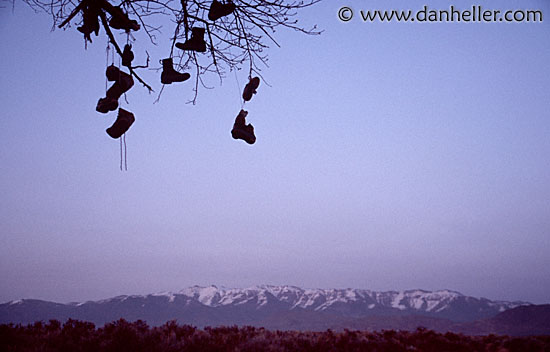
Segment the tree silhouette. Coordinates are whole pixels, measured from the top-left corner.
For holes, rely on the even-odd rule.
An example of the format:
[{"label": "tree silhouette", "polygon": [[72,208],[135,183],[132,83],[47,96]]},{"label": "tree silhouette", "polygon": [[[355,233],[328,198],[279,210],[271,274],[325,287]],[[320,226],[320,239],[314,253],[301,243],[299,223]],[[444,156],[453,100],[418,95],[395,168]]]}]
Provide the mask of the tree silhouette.
[{"label": "tree silhouette", "polygon": [[[137,70],[149,66],[149,53],[146,65],[132,66],[133,56],[131,42],[136,43],[132,33],[140,30],[146,33],[150,41],[144,45],[156,45],[160,35],[170,35],[171,45],[163,61],[162,84],[169,84],[186,80],[191,76],[194,78],[194,96],[190,102],[195,104],[200,86],[206,87],[203,78],[206,74],[216,74],[221,82],[228,72],[246,68],[250,79],[254,75],[260,75],[261,64],[267,65],[267,55],[264,50],[271,44],[279,45],[275,37],[277,28],[287,28],[309,35],[320,34],[316,27],[304,28],[296,18],[299,10],[315,4],[322,0],[156,0],[23,0],[36,11],[45,12],[52,16],[54,26],[61,28],[71,28],[75,23],[87,42],[91,42],[97,35],[106,35],[132,76],[151,92],[153,88],[139,76]],[[160,18],[169,18],[174,25],[169,34],[161,32],[161,27],[155,24],[155,20]],[[128,35],[128,42],[122,50],[112,31],[124,30]],[[144,44],[140,43],[140,51]]]}]

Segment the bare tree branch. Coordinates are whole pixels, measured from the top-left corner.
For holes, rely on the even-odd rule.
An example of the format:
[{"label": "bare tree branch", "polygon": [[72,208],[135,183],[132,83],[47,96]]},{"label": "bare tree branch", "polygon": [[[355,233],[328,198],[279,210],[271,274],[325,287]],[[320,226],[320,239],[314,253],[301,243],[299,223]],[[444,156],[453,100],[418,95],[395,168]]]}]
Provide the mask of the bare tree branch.
[{"label": "bare tree branch", "polygon": [[[322,0],[79,0],[23,0],[36,12],[45,12],[52,16],[54,26],[65,29],[80,13],[79,22],[86,23],[85,13],[90,6],[98,10],[98,15],[107,36],[121,57],[122,53],[110,28],[109,15],[112,20],[123,8],[130,19],[135,19],[137,28],[142,29],[150,39],[151,44],[157,45],[156,37],[161,33],[161,28],[152,25],[154,18],[166,18],[175,23],[169,57],[179,58],[179,62],[173,67],[179,71],[192,69],[195,73],[194,97],[190,102],[195,103],[198,96],[199,81],[204,88],[203,75],[216,74],[222,83],[226,71],[240,70],[244,66],[248,68],[248,75],[260,74],[261,68],[258,64],[267,66],[267,42],[280,46],[275,37],[276,29],[280,27],[294,30],[307,35],[316,35],[322,33],[314,26],[309,29],[300,25],[297,20],[298,11],[316,4]],[[193,39],[205,42],[207,50],[203,53],[175,48],[178,42],[185,42],[191,39],[193,27],[205,28],[206,38]],[[218,7],[230,8],[229,12],[213,21],[208,16],[214,1],[219,2]],[[134,69],[130,67],[130,73],[150,91],[154,90],[137,75]],[[84,37],[91,41],[90,34]]]}]

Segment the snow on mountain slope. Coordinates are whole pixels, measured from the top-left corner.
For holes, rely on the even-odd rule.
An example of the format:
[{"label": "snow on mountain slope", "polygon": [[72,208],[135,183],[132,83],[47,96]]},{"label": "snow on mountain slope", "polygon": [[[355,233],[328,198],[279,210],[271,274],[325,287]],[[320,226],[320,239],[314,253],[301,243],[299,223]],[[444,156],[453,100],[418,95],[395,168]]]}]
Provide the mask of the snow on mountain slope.
[{"label": "snow on mountain slope", "polygon": [[[95,302],[90,302],[75,304],[79,306],[88,303],[122,303],[129,299],[144,300],[150,298],[165,299],[167,304],[192,303],[209,307],[237,307],[245,305],[249,308],[263,309],[278,304],[278,308],[289,311],[299,309],[321,312],[328,312],[358,316],[368,315],[370,311],[412,313],[446,317],[466,310],[470,315],[479,313],[485,315],[494,314],[529,303],[522,302],[491,301],[487,299],[470,297],[454,291],[446,290],[431,291],[421,290],[391,291],[381,292],[359,289],[304,289],[294,286],[287,286],[261,285],[244,289],[219,287],[212,285],[207,287],[195,286],[189,287],[177,292],[165,292],[142,296],[137,295],[125,296],[119,296]],[[16,305],[20,301],[14,301],[10,303]]]},{"label": "snow on mountain slope", "polygon": [[[426,313],[439,313],[452,308],[453,304],[467,303],[476,309],[489,309],[501,312],[527,303],[523,302],[492,301],[482,298],[477,298],[465,296],[458,292],[447,290],[430,291],[422,290],[392,291],[380,292],[358,289],[304,289],[294,286],[287,286],[261,285],[243,289],[219,287],[213,285],[207,287],[195,286],[186,288],[176,293],[169,293],[155,294],[168,296],[169,302],[173,302],[176,296],[181,295],[194,299],[204,305],[211,307],[236,306],[244,304],[255,304],[258,309],[268,304],[270,300],[279,302],[287,305],[289,310],[300,308],[308,310],[325,311],[352,304],[356,307],[361,306],[366,310],[379,309],[393,309],[401,311],[414,311]],[[124,299],[119,296],[114,299]]]},{"label": "snow on mountain slope", "polygon": [[164,292],[146,295],[125,295],[97,301],[64,304],[35,300],[21,300],[0,304],[0,322],[28,323],[36,321],[53,319],[64,320],[68,318],[92,321],[100,325],[122,317],[130,320],[140,319],[158,324],[174,319],[196,325],[266,324],[279,321],[283,326],[301,321],[308,326],[315,326],[318,322],[333,323],[373,317],[384,320],[392,321],[397,316],[413,319],[420,317],[456,322],[466,322],[494,317],[500,312],[522,305],[529,305],[524,302],[505,302],[465,296],[457,292],[446,290],[433,291],[417,290],[379,292],[359,289],[304,289],[294,286],[285,286],[262,285],[243,289],[212,286],[205,287],[195,286],[176,292]]}]

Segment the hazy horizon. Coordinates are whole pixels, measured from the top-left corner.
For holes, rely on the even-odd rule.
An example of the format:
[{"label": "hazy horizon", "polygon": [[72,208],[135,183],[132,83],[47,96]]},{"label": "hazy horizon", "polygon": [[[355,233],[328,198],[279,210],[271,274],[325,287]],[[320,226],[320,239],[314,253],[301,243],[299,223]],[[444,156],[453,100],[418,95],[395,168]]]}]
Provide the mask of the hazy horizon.
[{"label": "hazy horizon", "polygon": [[[96,101],[105,95],[106,41],[103,31],[85,49],[82,35],[74,25],[66,30],[54,29],[49,15],[34,12],[22,1],[0,9],[1,107],[0,132],[0,302],[29,298],[60,302],[95,300],[117,296],[179,290],[193,285],[239,287],[267,284],[328,288],[353,288],[383,291],[452,289],[470,297],[550,304],[550,23],[366,23],[355,19],[346,24],[337,19],[338,7],[346,5],[356,10],[444,8],[454,3],[427,3],[417,0],[332,2],[328,0],[302,11],[297,17],[306,28],[316,23],[324,32],[317,37],[286,30],[274,33],[281,47],[271,46],[259,91],[245,107],[258,139],[253,146],[231,138],[231,127],[241,107],[241,91],[247,79],[246,70],[227,73],[222,85],[214,74],[205,78],[210,89],[200,88],[196,105],[186,104],[193,96],[191,81],[166,86],[158,103],[137,81],[120,106],[134,113],[136,121],[127,134],[128,172],[120,172],[120,144],[105,133],[117,115],[96,113]],[[149,51],[152,69],[138,71],[157,93],[161,90],[159,60],[169,55],[172,23],[167,22],[155,48],[139,30],[133,47],[136,63],[143,63]],[[540,9],[550,17],[550,3],[540,0],[479,0],[478,4],[490,9]]]}]

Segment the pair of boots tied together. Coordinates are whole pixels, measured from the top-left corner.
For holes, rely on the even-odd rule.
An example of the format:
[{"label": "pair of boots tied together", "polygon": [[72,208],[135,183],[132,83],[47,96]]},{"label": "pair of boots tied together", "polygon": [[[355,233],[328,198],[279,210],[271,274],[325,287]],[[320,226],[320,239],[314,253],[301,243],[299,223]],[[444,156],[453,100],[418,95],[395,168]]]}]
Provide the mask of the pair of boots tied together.
[{"label": "pair of boots tied together", "polygon": [[[245,119],[248,114],[248,112],[244,110],[241,110],[236,118],[231,134],[234,139],[241,139],[250,144],[254,144],[256,140],[254,133],[254,127],[250,124],[247,125]],[[245,87],[243,91],[243,99],[246,101],[250,101],[253,95],[256,94],[256,91],[260,83],[259,77],[255,77],[250,79],[249,83]]]},{"label": "pair of boots tied together", "polygon": [[132,87],[134,83],[133,78],[128,74],[122,71],[114,65],[110,65],[106,71],[107,80],[116,82],[107,90],[105,98],[100,98],[98,102],[95,110],[101,113],[105,113],[116,110],[118,106],[118,99]]}]

